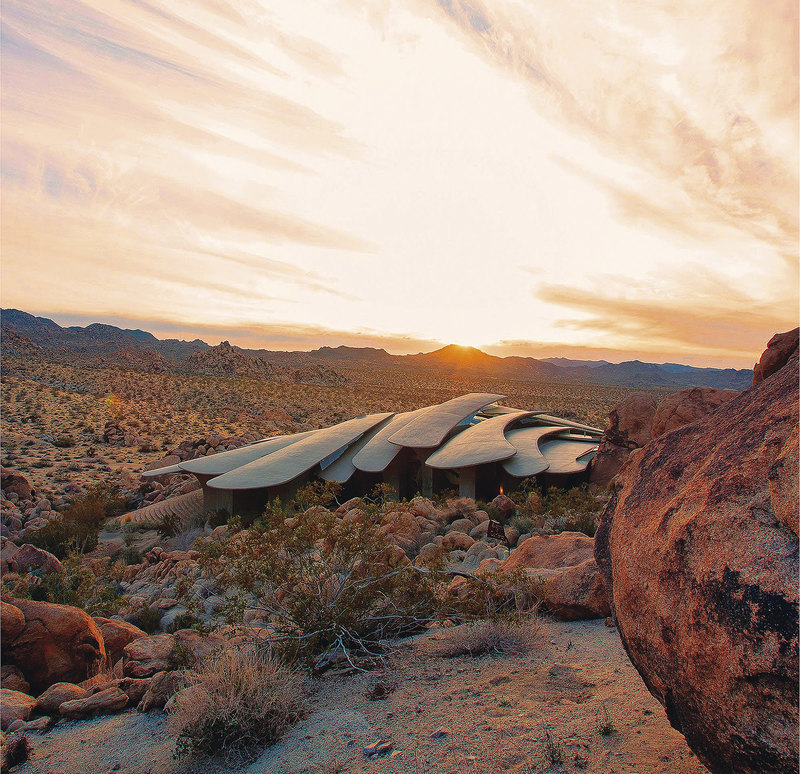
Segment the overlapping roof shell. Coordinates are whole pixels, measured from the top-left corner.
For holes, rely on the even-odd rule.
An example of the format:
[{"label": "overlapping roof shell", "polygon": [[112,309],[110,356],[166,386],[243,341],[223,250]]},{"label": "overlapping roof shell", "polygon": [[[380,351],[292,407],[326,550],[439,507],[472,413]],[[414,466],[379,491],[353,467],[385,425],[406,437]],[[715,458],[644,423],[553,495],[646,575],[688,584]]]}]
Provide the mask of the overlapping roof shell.
[{"label": "overlapping roof shell", "polygon": [[521,477],[542,473],[569,474],[586,470],[603,432],[596,428],[536,411],[527,411],[497,404],[506,396],[490,393],[470,393],[436,405],[398,414],[384,413],[361,416],[327,428],[263,440],[241,448],[145,472],[148,477],[184,471],[199,475],[210,488],[232,491],[280,486],[310,472],[325,480],[345,483],[358,471],[375,474],[384,472],[404,448],[414,450],[430,469],[461,470],[499,462],[509,475]]}]

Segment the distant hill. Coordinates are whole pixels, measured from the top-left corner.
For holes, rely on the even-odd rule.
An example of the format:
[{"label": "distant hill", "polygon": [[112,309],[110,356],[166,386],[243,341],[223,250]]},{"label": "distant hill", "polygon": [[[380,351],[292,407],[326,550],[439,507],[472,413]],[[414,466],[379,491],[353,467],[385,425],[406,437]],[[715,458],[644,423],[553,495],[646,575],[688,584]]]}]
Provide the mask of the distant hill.
[{"label": "distant hill", "polygon": [[147,331],[126,329],[100,323],[65,328],[46,318],[37,317],[18,310],[2,310],[0,321],[3,354],[56,359],[79,356],[92,365],[106,360],[124,367],[155,372],[170,370],[217,375],[234,375],[326,385],[343,385],[348,380],[336,370],[365,367],[466,375],[479,375],[531,381],[614,385],[638,388],[661,387],[675,389],[698,386],[743,390],[752,383],[752,370],[700,368],[674,363],[657,364],[635,361],[619,363],[563,358],[497,357],[472,347],[449,345],[428,353],[398,356],[373,347],[325,346],[309,352],[292,352],[242,349],[225,342],[213,348],[202,340],[158,339]]},{"label": "distant hill", "polygon": [[66,350],[73,353],[99,355],[112,353],[122,348],[138,349],[142,348],[154,351],[171,360],[181,360],[199,351],[207,349],[210,345],[198,339],[189,342],[175,339],[160,340],[150,333],[139,329],[122,329],[111,325],[96,323],[84,327],[74,326],[64,328],[48,318],[38,317],[16,309],[3,309],[0,313],[0,325],[3,335],[10,331],[25,337],[38,346],[53,351]]}]

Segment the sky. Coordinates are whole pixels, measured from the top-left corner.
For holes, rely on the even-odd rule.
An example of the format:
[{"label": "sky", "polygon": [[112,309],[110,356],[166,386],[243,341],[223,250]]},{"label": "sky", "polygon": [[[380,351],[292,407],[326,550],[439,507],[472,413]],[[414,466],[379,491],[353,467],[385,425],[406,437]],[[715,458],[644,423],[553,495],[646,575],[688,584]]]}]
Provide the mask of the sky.
[{"label": "sky", "polygon": [[475,346],[494,354],[685,362],[698,365],[751,367],[772,334],[798,325],[798,11],[794,0],[318,0],[3,0],[2,7],[2,164],[0,301],[69,325],[102,321],[169,336],[276,349],[310,349],[323,345],[379,346],[395,353],[426,351],[451,343]]}]

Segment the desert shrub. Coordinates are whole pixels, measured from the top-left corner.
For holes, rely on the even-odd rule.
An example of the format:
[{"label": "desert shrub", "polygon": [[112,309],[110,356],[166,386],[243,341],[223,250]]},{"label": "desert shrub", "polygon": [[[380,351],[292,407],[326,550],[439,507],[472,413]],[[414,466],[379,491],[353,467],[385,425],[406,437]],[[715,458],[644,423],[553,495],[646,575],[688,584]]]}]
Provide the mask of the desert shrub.
[{"label": "desert shrub", "polygon": [[132,546],[128,546],[121,552],[121,561],[128,566],[141,564],[143,557],[141,551]]},{"label": "desert shrub", "polygon": [[202,621],[195,616],[192,612],[187,611],[179,615],[166,627],[165,631],[168,633],[172,633],[184,629],[197,628],[198,626],[202,626]]},{"label": "desert shrub", "polygon": [[146,605],[137,610],[134,616],[133,623],[148,634],[152,634],[160,630],[160,623],[162,616],[161,612],[151,607]]},{"label": "desert shrub", "polygon": [[73,500],[67,508],[42,528],[30,536],[29,542],[38,547],[48,551],[61,558],[72,552],[85,553],[92,550],[96,547],[100,530],[107,519],[120,514],[125,510],[125,500],[120,496],[118,488],[101,485],[97,485],[90,488]]},{"label": "desert shrub", "polygon": [[156,530],[161,538],[166,538],[174,537],[182,528],[182,520],[176,513],[166,513],[157,523]]},{"label": "desert shrub", "polygon": [[187,685],[175,695],[168,723],[176,738],[176,756],[197,755],[222,755],[231,762],[252,759],[259,748],[277,742],[287,729],[304,714],[305,692],[302,678],[284,666],[267,652],[252,645],[244,648],[229,648],[207,661],[196,671],[187,673]]},{"label": "desert shrub", "polygon": [[303,511],[315,506],[329,507],[334,503],[341,492],[342,486],[338,482],[319,481],[310,482],[298,490],[293,499],[293,503],[298,510]]},{"label": "desert shrub", "polygon": [[69,435],[63,435],[56,437],[53,441],[53,446],[60,448],[69,448],[75,446],[75,441],[73,437]]},{"label": "desert shrub", "polygon": [[570,514],[564,519],[563,526],[564,531],[568,531],[581,532],[590,537],[594,537],[597,530],[600,512],[593,512],[583,511]]},{"label": "desert shrub", "polygon": [[471,621],[460,626],[442,630],[441,643],[438,650],[441,655],[449,658],[468,655],[473,657],[487,655],[522,655],[535,649],[539,645],[541,625],[535,611],[522,615],[505,618],[493,617],[488,619]]},{"label": "desert shrub", "polygon": [[13,588],[13,596],[81,608],[91,615],[111,616],[117,613],[125,598],[120,592],[115,582],[107,578],[97,577],[89,567],[81,563],[79,556],[72,554],[64,559],[61,572],[42,575],[35,572],[23,575]]},{"label": "desert shrub", "polygon": [[518,507],[519,514],[511,523],[523,532],[536,528],[547,527],[551,532],[572,531],[579,531],[591,537],[596,533],[598,519],[604,505],[584,486],[565,489],[558,487],[549,487],[545,493],[536,487],[532,479],[525,479],[518,490],[510,495]]},{"label": "desert shrub", "polygon": [[[204,544],[200,562],[211,569],[221,585],[240,599],[249,594],[258,599],[262,617],[269,620],[274,631],[270,640],[277,653],[290,662],[298,661],[320,671],[339,660],[380,654],[386,640],[419,630],[439,614],[440,601],[449,576],[422,572],[402,558],[377,525],[367,520],[354,521],[339,519],[332,513],[297,514],[287,526],[282,514],[268,509],[256,524],[233,535],[229,541]],[[234,599],[230,612],[240,616],[245,608]]]},{"label": "desert shrub", "polygon": [[452,512],[457,515],[457,518],[468,518],[476,511],[477,507],[475,501],[469,498],[459,497],[446,499],[447,508]]}]

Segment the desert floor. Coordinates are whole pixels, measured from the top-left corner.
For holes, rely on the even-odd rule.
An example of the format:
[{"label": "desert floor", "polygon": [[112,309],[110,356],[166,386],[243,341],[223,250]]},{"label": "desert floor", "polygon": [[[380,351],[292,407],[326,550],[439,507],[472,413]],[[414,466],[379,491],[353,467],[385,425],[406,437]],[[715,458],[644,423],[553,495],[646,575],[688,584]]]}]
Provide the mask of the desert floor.
[{"label": "desert floor", "polygon": [[[385,671],[321,677],[310,684],[309,713],[277,745],[264,751],[258,759],[241,767],[219,760],[176,761],[172,755],[174,740],[168,733],[162,712],[143,714],[132,711],[91,721],[63,723],[44,736],[32,736],[32,759],[17,770],[21,774],[77,774],[113,772],[161,774],[182,772],[268,774],[368,772],[372,774],[476,774],[480,772],[557,772],[698,774],[705,771],[679,734],[669,726],[663,708],[653,699],[624,653],[616,629],[598,621],[568,623],[543,620],[534,649],[526,655],[446,658],[439,653],[455,630],[439,629],[402,644]],[[379,758],[366,758],[362,748],[379,740],[392,741],[393,751]],[[365,695],[377,682],[389,686],[398,685],[384,700],[371,701]],[[614,731],[601,736],[600,725],[611,723]],[[554,763],[560,749],[563,762]],[[441,728],[444,735],[431,736]]]}]

